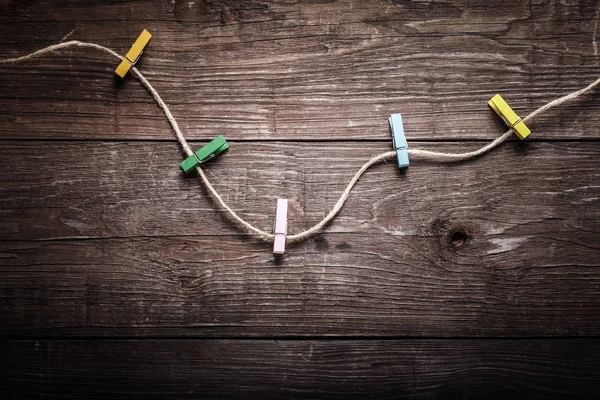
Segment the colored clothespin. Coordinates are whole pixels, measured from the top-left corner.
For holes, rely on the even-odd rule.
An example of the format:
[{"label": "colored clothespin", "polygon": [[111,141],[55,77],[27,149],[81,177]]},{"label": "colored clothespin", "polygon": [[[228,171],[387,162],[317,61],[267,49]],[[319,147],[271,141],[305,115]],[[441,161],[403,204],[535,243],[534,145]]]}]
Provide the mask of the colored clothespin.
[{"label": "colored clothespin", "polygon": [[389,122],[393,140],[393,146],[397,153],[397,157],[398,163],[399,168],[407,168],[409,165],[408,150],[407,141],[404,134],[403,124],[401,114],[392,114],[389,119]]},{"label": "colored clothespin", "polygon": [[143,50],[153,36],[145,29],[144,29],[135,42],[129,51],[125,56],[122,61],[116,69],[115,74],[121,78],[124,78],[129,71],[132,66],[135,65],[138,60],[143,52]]},{"label": "colored clothespin", "polygon": [[277,199],[276,217],[274,227],[274,239],[273,254],[283,254],[285,250],[285,244],[287,232],[287,221],[288,199]]},{"label": "colored clothespin", "polygon": [[194,169],[195,167],[204,163],[219,155],[229,148],[228,144],[223,136],[219,135],[214,139],[206,145],[201,148],[192,155],[180,163],[180,165],[184,172],[187,173]]},{"label": "colored clothespin", "polygon": [[488,104],[504,121],[508,127],[512,129],[517,136],[522,140],[526,138],[531,132],[529,128],[525,124],[516,114],[500,95],[496,94],[488,103]]}]

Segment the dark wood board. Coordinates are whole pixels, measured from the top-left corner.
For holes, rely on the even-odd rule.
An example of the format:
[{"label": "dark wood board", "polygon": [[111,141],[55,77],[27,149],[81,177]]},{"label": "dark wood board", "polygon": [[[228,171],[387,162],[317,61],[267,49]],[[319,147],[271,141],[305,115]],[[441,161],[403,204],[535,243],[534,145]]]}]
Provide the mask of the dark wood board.
[{"label": "dark wood board", "polygon": [[5,399],[20,399],[40,396],[44,398],[103,398],[126,397],[130,399],[168,398],[259,399],[271,398],[294,399],[430,399],[437,398],[462,399],[480,398],[491,399],[521,398],[532,399],[597,399],[600,394],[599,371],[600,342],[596,340],[493,340],[326,340],[322,341],[170,340],[106,340],[84,341],[63,340],[7,341],[0,342],[2,354],[0,388]]},{"label": "dark wood board", "polygon": [[[3,57],[16,56],[65,40],[92,41],[124,53],[144,27],[155,34],[139,66],[173,111],[187,137],[200,140],[224,133],[228,138],[249,140],[348,139],[389,140],[387,118],[390,113],[404,113],[408,139],[421,140],[493,138],[505,128],[486,102],[499,91],[521,116],[554,99],[585,86],[599,77],[600,57],[597,50],[598,1],[527,4],[523,2],[430,2],[350,0],[316,2],[209,1],[118,1],[99,5],[88,2],[39,2],[5,1],[5,13],[0,16],[0,53]],[[144,88],[130,77],[122,83],[112,76],[117,60],[93,49],[68,49],[14,66],[0,68],[0,138],[155,139],[173,138],[168,124]],[[535,139],[596,138],[600,119],[600,97],[596,92],[538,118],[532,125]]]},{"label": "dark wood board", "polygon": [[[437,236],[442,226],[467,229],[480,238],[506,234],[524,244],[527,235],[551,237],[564,235],[574,236],[571,241],[596,250],[600,210],[598,155],[600,151],[599,142],[567,143],[539,143],[512,141],[475,160],[459,163],[441,163],[414,158],[408,171],[399,171],[394,160],[374,166],[362,176],[341,213],[326,231],[352,233],[366,241],[373,232],[395,240],[408,236]],[[0,141],[4,156],[0,158],[0,168],[8,173],[0,175],[0,239],[15,240],[103,238],[113,237],[245,234],[212,199],[195,172],[184,176],[178,164],[184,156],[176,143],[132,142]],[[313,142],[291,143],[271,142],[267,143],[231,143],[229,150],[206,166],[206,173],[226,202],[244,218],[265,231],[271,231],[277,198],[290,198],[289,231],[295,233],[315,225],[333,207],[349,181],[363,164],[373,156],[390,150],[390,143],[325,143]],[[410,148],[463,153],[478,148],[482,143],[432,143],[410,142]]]},{"label": "dark wood board", "polygon": [[[294,247],[284,261],[275,262],[266,246],[226,236],[193,238],[179,237],[164,239],[121,239],[47,242],[3,242],[0,281],[0,335],[13,337],[130,336],[303,336],[320,335],[452,337],[475,336],[564,336],[599,335],[598,317],[600,283],[597,260],[584,253],[581,261],[573,254],[564,258],[529,261],[533,258],[517,248],[514,255],[509,252],[487,256],[464,256],[447,249],[428,255],[411,254],[425,246],[415,240],[412,247],[396,242],[397,248],[362,248],[382,238],[373,232],[374,239],[369,243],[353,234],[332,234],[323,242],[317,241]],[[540,239],[534,243],[551,254],[555,249]]]}]

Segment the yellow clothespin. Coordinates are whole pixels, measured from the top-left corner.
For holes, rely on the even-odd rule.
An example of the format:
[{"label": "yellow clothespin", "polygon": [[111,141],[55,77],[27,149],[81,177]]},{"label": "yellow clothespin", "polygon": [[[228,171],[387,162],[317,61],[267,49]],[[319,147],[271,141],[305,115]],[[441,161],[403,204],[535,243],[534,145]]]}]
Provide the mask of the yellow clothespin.
[{"label": "yellow clothespin", "polygon": [[509,128],[511,128],[518,137],[522,140],[526,138],[531,132],[530,130],[505,101],[499,94],[496,94],[487,104],[502,118]]},{"label": "yellow clothespin", "polygon": [[127,73],[133,65],[135,65],[138,60],[143,52],[143,50],[153,36],[145,29],[144,29],[135,42],[129,51],[125,56],[122,61],[116,69],[115,74],[121,78],[124,78]]}]

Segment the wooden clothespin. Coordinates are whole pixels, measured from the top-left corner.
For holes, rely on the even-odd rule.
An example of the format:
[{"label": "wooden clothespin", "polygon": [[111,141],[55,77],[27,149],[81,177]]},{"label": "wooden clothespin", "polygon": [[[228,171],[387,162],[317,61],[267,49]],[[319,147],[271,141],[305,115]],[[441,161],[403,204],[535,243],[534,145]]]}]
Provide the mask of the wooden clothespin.
[{"label": "wooden clothespin", "polygon": [[393,147],[397,153],[397,157],[398,163],[399,168],[407,168],[409,164],[408,150],[407,141],[404,134],[403,123],[402,119],[401,114],[392,114],[389,119],[389,122],[393,140]]},{"label": "wooden clothespin", "polygon": [[276,217],[274,227],[274,241],[273,254],[284,254],[287,231],[287,221],[288,199],[277,199]]},{"label": "wooden clothespin", "polygon": [[143,50],[153,36],[145,29],[144,29],[135,42],[129,51],[125,56],[115,71],[115,74],[121,78],[124,78],[129,71],[132,66],[135,65],[138,60],[143,52]]},{"label": "wooden clothespin", "polygon": [[192,171],[195,167],[204,163],[219,155],[228,149],[229,147],[227,142],[223,136],[219,135],[217,137],[180,163],[181,167],[185,173]]},{"label": "wooden clothespin", "polygon": [[512,129],[517,136],[522,140],[526,138],[531,132],[530,130],[505,101],[498,93],[487,103],[504,121],[508,127]]}]

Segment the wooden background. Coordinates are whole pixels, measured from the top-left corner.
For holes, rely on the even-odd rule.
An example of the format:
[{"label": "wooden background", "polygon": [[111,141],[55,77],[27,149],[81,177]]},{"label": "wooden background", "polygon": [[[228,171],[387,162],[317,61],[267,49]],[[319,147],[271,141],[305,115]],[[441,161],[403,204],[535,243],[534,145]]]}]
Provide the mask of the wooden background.
[{"label": "wooden background", "polygon": [[[528,141],[513,139],[486,156],[466,163],[444,164],[412,160],[410,170],[401,174],[393,162],[376,166],[362,178],[342,212],[326,230],[312,240],[289,247],[282,260],[273,259],[270,246],[247,235],[212,201],[196,174],[184,176],[177,165],[183,156],[163,115],[141,84],[130,76],[121,82],[112,76],[117,60],[93,50],[72,48],[13,66],[0,66],[0,390],[3,398],[373,398],[598,398],[600,394],[600,97],[598,90],[534,120]],[[266,231],[272,228],[276,198],[289,198],[291,233],[313,226],[331,209],[349,179],[369,157],[392,148],[386,117],[401,111],[410,147],[465,152],[499,136],[506,128],[485,103],[499,91],[521,116],[558,97],[585,86],[600,76],[600,1],[413,1],[397,0],[45,1],[1,0],[0,5],[0,57],[14,57],[66,40],[92,41],[124,54],[144,27],[154,35],[138,66],[171,108],[186,137],[197,147],[221,133],[230,141],[230,151],[205,167],[217,190],[242,217]]]}]

